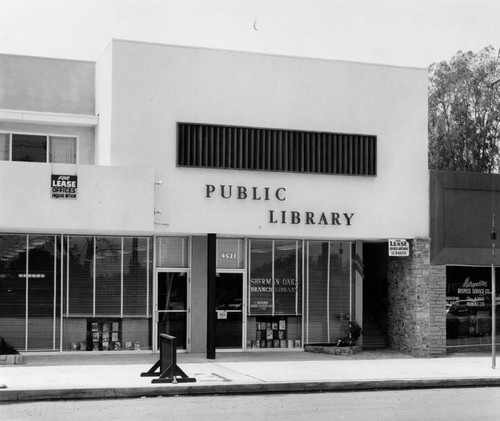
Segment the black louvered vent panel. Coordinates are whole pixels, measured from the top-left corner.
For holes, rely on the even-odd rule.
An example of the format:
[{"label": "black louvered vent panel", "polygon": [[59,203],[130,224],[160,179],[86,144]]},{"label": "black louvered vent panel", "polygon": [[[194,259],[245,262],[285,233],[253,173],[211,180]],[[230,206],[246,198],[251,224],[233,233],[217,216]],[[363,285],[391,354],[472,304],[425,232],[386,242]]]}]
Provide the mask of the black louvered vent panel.
[{"label": "black louvered vent panel", "polygon": [[254,128],[185,123],[178,123],[177,165],[187,167],[272,171],[330,174],[375,176],[377,169],[377,137],[372,135],[361,135]]}]

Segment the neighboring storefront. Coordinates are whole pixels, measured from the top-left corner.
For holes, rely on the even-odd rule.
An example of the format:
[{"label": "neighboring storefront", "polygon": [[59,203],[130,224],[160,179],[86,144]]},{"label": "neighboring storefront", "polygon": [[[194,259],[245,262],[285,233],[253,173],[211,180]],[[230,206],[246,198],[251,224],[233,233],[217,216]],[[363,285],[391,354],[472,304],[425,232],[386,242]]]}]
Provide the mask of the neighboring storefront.
[{"label": "neighboring storefront", "polygon": [[[329,343],[346,334],[346,322],[352,319],[365,326],[364,344],[368,346],[371,332],[377,332],[391,347],[422,356],[441,353],[441,344],[425,328],[433,316],[427,307],[425,318],[418,303],[432,301],[431,295],[421,297],[415,307],[401,306],[408,282],[419,288],[430,281],[427,149],[427,70],[170,46],[114,40],[96,63],[0,55],[9,92],[0,100],[0,177],[12,182],[0,184],[0,194],[7,202],[0,215],[0,334],[19,349],[29,351],[157,351],[159,332],[177,336],[179,349],[203,354],[212,338],[217,350],[298,350],[306,343]],[[215,339],[207,326],[208,296],[215,294]],[[208,268],[215,259],[215,284],[211,291]],[[216,251],[210,254],[209,235],[216,236]],[[411,324],[410,334],[401,330]]]},{"label": "neighboring storefront", "polygon": [[[500,205],[500,179],[499,175],[458,172],[447,172],[431,171],[431,214],[432,250],[431,263],[438,274],[435,279],[436,284],[441,284],[445,291],[445,300],[441,303],[446,324],[446,347],[448,351],[486,350],[491,347],[493,318],[492,305],[493,299],[492,282],[493,278],[492,265],[496,268],[500,264],[498,252],[494,252],[497,241],[492,239],[492,220]],[[495,268],[496,306],[496,342],[500,337],[500,309],[498,305],[500,296],[498,277],[500,272]]]}]

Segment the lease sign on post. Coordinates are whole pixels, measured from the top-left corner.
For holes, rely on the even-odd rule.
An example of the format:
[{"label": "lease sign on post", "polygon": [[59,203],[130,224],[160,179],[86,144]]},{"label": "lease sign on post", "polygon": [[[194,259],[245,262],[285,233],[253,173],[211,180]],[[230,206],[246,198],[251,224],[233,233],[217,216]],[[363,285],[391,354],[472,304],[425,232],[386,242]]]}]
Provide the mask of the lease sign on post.
[{"label": "lease sign on post", "polygon": [[409,247],[410,249],[409,242],[405,239],[389,239],[388,246],[388,248],[389,256],[396,257],[402,257],[409,256]]}]

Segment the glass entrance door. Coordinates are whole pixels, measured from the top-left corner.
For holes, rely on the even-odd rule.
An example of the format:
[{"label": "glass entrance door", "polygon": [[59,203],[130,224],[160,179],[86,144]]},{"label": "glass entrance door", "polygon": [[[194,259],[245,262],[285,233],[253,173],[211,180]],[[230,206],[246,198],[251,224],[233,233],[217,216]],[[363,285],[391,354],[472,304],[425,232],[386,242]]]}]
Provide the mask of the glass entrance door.
[{"label": "glass entrance door", "polygon": [[216,280],[216,309],[217,313],[216,322],[216,348],[221,349],[242,349],[243,339],[243,273],[218,273]]},{"label": "glass entrance door", "polygon": [[158,272],[157,277],[157,327],[158,339],[160,333],[168,334],[177,338],[177,349],[187,349],[187,319],[188,305],[187,301],[188,293],[188,277],[186,272]]}]

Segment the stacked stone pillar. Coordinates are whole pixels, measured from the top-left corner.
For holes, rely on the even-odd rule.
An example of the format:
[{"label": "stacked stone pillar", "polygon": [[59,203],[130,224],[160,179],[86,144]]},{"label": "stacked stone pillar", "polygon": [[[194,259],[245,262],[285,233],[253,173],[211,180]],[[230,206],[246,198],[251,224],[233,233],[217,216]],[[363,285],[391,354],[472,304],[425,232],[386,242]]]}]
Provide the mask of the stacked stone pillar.
[{"label": "stacked stone pillar", "polygon": [[410,257],[389,257],[388,276],[388,333],[390,348],[418,357],[437,357],[445,355],[446,327],[445,311],[446,275],[444,266],[430,266],[430,240],[426,238],[420,238],[410,241]]}]

